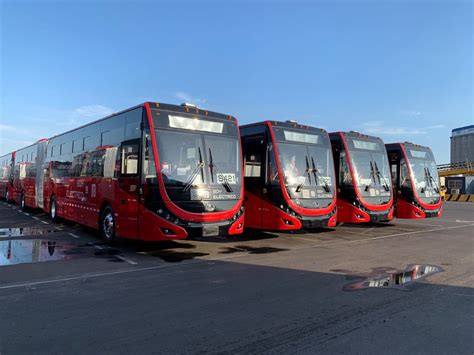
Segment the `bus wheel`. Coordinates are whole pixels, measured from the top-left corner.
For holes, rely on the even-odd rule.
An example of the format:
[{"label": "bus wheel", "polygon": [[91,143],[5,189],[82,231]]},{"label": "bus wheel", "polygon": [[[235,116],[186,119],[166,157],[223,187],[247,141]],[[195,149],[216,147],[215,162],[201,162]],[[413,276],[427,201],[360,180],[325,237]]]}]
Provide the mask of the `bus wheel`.
[{"label": "bus wheel", "polygon": [[49,215],[52,222],[55,222],[57,218],[57,205],[55,197],[51,197],[50,206],[50,211]]},{"label": "bus wheel", "polygon": [[20,208],[21,210],[25,210],[26,205],[25,202],[25,197],[24,192],[21,193],[20,204]]},{"label": "bus wheel", "polygon": [[115,218],[113,209],[109,206],[106,206],[103,210],[101,214],[99,228],[102,239],[109,243],[113,243],[115,240]]}]

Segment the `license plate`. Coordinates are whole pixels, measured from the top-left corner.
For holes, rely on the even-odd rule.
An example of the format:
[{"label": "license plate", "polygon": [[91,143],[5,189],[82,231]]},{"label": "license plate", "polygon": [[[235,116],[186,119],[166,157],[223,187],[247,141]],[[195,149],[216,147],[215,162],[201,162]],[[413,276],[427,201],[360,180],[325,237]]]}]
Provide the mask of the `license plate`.
[{"label": "license plate", "polygon": [[209,226],[203,226],[203,230],[202,235],[205,236],[218,236],[219,234],[219,226],[215,225],[211,225]]}]

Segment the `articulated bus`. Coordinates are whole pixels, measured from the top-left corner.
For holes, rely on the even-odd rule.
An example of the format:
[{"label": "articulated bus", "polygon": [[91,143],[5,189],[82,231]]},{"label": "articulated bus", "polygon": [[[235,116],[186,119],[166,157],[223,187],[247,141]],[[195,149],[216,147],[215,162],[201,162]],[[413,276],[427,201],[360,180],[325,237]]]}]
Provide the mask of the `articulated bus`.
[{"label": "articulated bus", "polygon": [[189,236],[216,236],[220,234],[238,234],[243,232],[244,223],[242,167],[241,151],[237,121],[234,117],[199,109],[189,105],[179,106],[147,102],[129,109],[49,139],[44,160],[44,210],[49,213],[52,220],[61,217],[99,230],[105,241],[112,241],[117,237],[151,241],[156,240],[183,239]]},{"label": "articulated bus", "polygon": [[15,152],[13,152],[0,157],[0,197],[5,199],[8,203],[10,201],[13,195],[13,168],[15,156]]},{"label": "articulated bus", "polygon": [[442,213],[442,205],[440,193],[440,187],[438,174],[433,154],[430,148],[407,142],[403,143],[394,143],[386,145],[391,169],[393,182],[395,193],[395,216],[398,218],[408,218],[412,219],[421,218],[440,217]]},{"label": "articulated bus", "polygon": [[35,208],[43,208],[43,182],[44,178],[43,169],[43,164],[45,157],[47,139],[43,139],[27,147],[20,149],[15,152],[15,158],[13,172],[13,200],[20,205],[21,210],[26,207]]},{"label": "articulated bus", "polygon": [[338,211],[338,221],[350,223],[377,222],[383,222],[390,221],[393,217],[393,193],[388,159],[384,143],[380,138],[366,135],[351,131],[330,133],[336,171],[336,178],[338,189],[337,203]]},{"label": "articulated bus", "polygon": [[240,127],[244,160],[246,227],[269,230],[281,230],[285,231],[316,228],[336,225],[336,188],[334,176],[334,167],[330,142],[327,132],[321,129],[300,125],[293,122],[266,121]]}]

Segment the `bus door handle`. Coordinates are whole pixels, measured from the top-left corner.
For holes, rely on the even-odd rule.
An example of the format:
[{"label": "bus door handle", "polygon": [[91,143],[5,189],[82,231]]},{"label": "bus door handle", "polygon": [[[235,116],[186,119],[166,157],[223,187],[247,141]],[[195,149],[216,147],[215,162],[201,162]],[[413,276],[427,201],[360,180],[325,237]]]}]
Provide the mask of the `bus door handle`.
[{"label": "bus door handle", "polygon": [[143,187],[141,186],[138,190],[138,192],[140,196],[143,195]]},{"label": "bus door handle", "polygon": [[266,194],[267,193],[267,189],[265,188],[263,188],[262,191],[263,194]]}]

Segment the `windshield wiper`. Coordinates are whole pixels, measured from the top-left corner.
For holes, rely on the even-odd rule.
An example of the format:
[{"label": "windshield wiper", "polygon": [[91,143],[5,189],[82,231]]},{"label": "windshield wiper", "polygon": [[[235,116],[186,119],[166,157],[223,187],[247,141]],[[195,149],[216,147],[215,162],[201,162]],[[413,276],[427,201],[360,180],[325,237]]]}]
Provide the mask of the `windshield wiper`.
[{"label": "windshield wiper", "polygon": [[204,183],[204,172],[203,167],[204,169],[204,163],[202,159],[202,153],[200,147],[198,147],[199,159],[199,161],[197,165],[193,171],[184,188],[183,189],[184,192],[188,191],[191,187],[198,175],[198,170],[200,170],[202,182]]},{"label": "windshield wiper", "polygon": [[305,179],[302,183],[298,184],[296,188],[296,192],[300,192],[303,187],[305,186],[306,178],[307,177],[310,185],[312,184],[310,172],[311,170],[309,164],[308,158],[309,157],[305,156],[306,167],[305,174],[306,172]]},{"label": "windshield wiper", "polygon": [[323,177],[319,171],[316,167],[314,160],[314,159],[311,155],[312,169],[315,178],[316,184],[317,186],[318,184],[318,175],[320,180],[322,181],[324,185],[322,185],[325,191],[329,193],[331,191],[330,188],[330,187],[327,182]]},{"label": "windshield wiper", "polygon": [[378,168],[376,161],[373,161],[374,165],[375,171],[379,179],[379,185],[382,178],[384,183],[382,186],[384,187],[385,191],[390,191],[389,184],[387,182],[385,177],[383,176]]},{"label": "windshield wiper", "polygon": [[[211,175],[211,180],[213,184],[214,180],[214,171],[215,169],[217,174],[218,170],[217,167],[213,162],[213,158],[211,148],[209,148],[209,167]],[[233,190],[227,180],[224,177],[224,182],[221,182],[222,186],[223,185],[227,192],[233,192]]]},{"label": "windshield wiper", "polygon": [[[436,182],[430,172],[428,168],[426,167],[424,167],[425,175],[425,180],[427,180],[431,186],[432,188],[434,183],[434,189],[436,193],[439,193],[439,187],[438,187]],[[423,193],[424,193],[424,191],[420,191]]]},{"label": "windshield wiper", "polygon": [[372,180],[375,184],[377,183],[376,180],[375,175],[376,177],[374,166],[372,160],[368,163],[370,163],[370,172],[371,182],[367,185],[365,187],[364,191],[368,191],[368,190],[372,184]]}]

